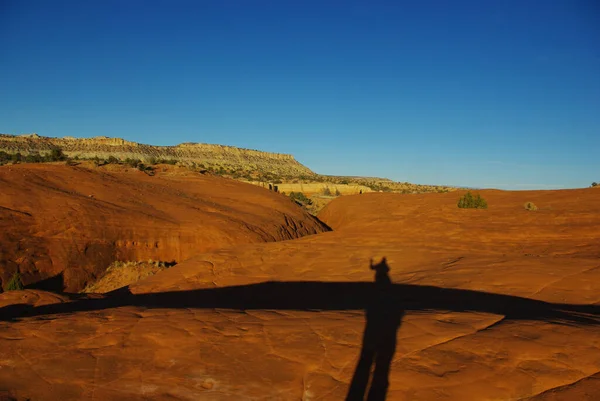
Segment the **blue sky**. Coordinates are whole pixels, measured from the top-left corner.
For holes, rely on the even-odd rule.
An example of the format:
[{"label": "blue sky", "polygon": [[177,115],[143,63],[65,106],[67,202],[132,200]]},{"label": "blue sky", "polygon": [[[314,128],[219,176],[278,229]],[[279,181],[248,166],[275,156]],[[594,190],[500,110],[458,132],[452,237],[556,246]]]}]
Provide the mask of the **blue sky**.
[{"label": "blue sky", "polygon": [[290,154],[320,174],[380,176],[400,181],[512,189],[581,188],[600,178],[600,6],[595,0],[413,1],[176,1],[0,1],[0,133],[36,133],[47,136],[113,136],[155,145],[172,145],[183,142],[216,143]]}]

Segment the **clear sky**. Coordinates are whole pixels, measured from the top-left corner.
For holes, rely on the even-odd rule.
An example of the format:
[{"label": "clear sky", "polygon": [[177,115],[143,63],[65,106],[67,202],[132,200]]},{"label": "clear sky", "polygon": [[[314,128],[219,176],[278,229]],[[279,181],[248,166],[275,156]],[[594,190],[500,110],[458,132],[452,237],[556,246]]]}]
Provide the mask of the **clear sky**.
[{"label": "clear sky", "polygon": [[379,176],[418,183],[521,189],[584,187],[600,179],[600,3],[596,0],[350,1],[225,0],[203,1],[116,1],[0,0],[0,132],[16,134],[34,132],[46,136],[112,136],[149,144],[172,145],[184,142],[216,143],[290,154],[320,174]]}]

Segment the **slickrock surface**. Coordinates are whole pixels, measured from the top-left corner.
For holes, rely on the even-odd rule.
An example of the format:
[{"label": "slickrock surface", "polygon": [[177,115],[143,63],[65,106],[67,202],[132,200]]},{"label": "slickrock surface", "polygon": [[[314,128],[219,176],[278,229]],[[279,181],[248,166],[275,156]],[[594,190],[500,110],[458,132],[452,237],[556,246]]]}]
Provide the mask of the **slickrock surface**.
[{"label": "slickrock surface", "polygon": [[[53,400],[323,400],[361,399],[369,386],[371,350],[379,353],[371,385],[376,391],[389,379],[387,394],[373,394],[376,400],[597,400],[600,387],[600,191],[590,190],[522,192],[481,191],[489,206],[488,210],[457,209],[458,193],[413,195],[367,194],[339,198],[328,205],[319,215],[334,231],[287,241],[238,245],[201,253],[167,270],[112,294],[75,300],[37,290],[0,294],[0,369],[0,389],[16,399]],[[540,208],[532,213],[522,207],[529,200]]]},{"label": "slickrock surface", "polygon": [[103,272],[114,260],[129,261],[155,260],[180,262],[205,251],[229,245],[291,239],[324,231],[323,225],[284,196],[247,184],[228,179],[193,173],[184,168],[169,166],[158,167],[156,176],[150,176],[140,171],[119,166],[108,169],[73,167],[62,164],[22,164],[0,167],[0,278],[4,287],[18,267],[25,285],[61,275],[68,291],[80,291],[87,282]]}]

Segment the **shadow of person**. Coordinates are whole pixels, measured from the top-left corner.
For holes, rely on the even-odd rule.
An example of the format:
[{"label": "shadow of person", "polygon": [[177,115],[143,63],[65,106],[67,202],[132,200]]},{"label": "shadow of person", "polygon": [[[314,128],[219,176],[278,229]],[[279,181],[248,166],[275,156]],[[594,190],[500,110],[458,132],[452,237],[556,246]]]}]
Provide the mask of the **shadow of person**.
[{"label": "shadow of person", "polygon": [[347,394],[346,401],[363,401],[370,379],[370,387],[368,392],[367,401],[381,401],[385,400],[389,384],[389,376],[392,360],[395,353],[397,333],[404,313],[394,300],[392,283],[388,273],[390,269],[384,256],[379,264],[374,265],[371,259],[370,268],[375,271],[375,279],[373,295],[366,305],[366,324],[363,339],[361,353]]}]

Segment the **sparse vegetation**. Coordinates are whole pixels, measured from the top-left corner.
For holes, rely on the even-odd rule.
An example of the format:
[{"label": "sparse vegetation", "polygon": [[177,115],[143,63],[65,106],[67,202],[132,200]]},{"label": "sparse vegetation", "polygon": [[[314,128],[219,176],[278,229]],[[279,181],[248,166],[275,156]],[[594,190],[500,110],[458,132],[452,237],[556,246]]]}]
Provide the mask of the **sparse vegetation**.
[{"label": "sparse vegetation", "polygon": [[67,159],[67,158],[63,153],[61,148],[56,147],[52,149],[49,156],[47,154],[47,158],[51,161],[63,161]]},{"label": "sparse vegetation", "polygon": [[136,159],[126,158],[124,162],[127,166],[128,165],[133,168],[138,168],[138,165],[143,163],[142,162],[142,161],[138,159]]},{"label": "sparse vegetation", "polygon": [[477,193],[474,197],[469,190],[464,196],[459,199],[458,203],[458,207],[461,208],[487,209],[488,206],[486,201]]},{"label": "sparse vegetation", "polygon": [[40,163],[49,162],[64,161],[68,158],[65,156],[60,148],[56,147],[51,149],[49,153],[42,155],[38,152],[33,152],[28,154],[24,156],[19,152],[13,153],[8,153],[4,151],[0,151],[0,166],[9,162],[16,163]]},{"label": "sparse vegetation", "polygon": [[87,285],[82,291],[84,293],[101,293],[111,291],[116,289],[136,282],[146,277],[151,276],[176,264],[175,260],[171,262],[157,261],[150,259],[147,261],[115,261],[108,267],[103,275],[95,281]]},{"label": "sparse vegetation", "polygon": [[297,201],[301,203],[306,205],[310,205],[313,203],[312,200],[307,197],[304,193],[300,192],[290,192],[289,196],[293,201]]},{"label": "sparse vegetation", "polygon": [[524,208],[529,211],[534,211],[538,210],[538,207],[532,202],[527,202],[524,204]]},{"label": "sparse vegetation", "polygon": [[[244,149],[241,150],[242,158],[212,157],[213,145],[205,145],[206,149],[194,156],[195,161],[188,157],[181,159],[169,149],[139,144],[134,152],[116,147],[112,155],[102,151],[96,152],[95,144],[86,142],[83,146],[74,147],[72,139],[66,142],[60,139],[46,138],[40,145],[32,144],[31,138],[25,139],[0,134],[0,146],[4,137],[11,137],[11,142],[0,149],[0,165],[11,163],[40,163],[54,161],[88,160],[98,167],[109,165],[124,165],[141,170],[152,176],[152,171],[146,167],[158,164],[168,164],[186,166],[191,170],[204,174],[208,172],[240,180],[267,183],[274,185],[293,183],[315,183],[353,185],[368,187],[374,191],[385,192],[408,193],[443,192],[455,190],[456,188],[434,185],[421,185],[404,182],[396,182],[385,178],[369,177],[318,175],[291,159],[291,164],[278,158],[274,160],[266,152],[264,161],[261,156],[251,155],[244,155]],[[329,196],[338,194],[335,187],[330,186],[329,195],[326,190],[323,195]],[[63,153],[63,149],[72,156],[68,157]],[[193,144],[202,148],[202,144]],[[218,147],[220,153],[223,148]],[[88,155],[83,158],[82,153]],[[118,158],[121,154],[123,159]]]},{"label": "sparse vegetation", "polygon": [[5,288],[5,291],[23,290],[24,288],[21,278],[20,272],[17,270],[13,275],[9,281]]}]

